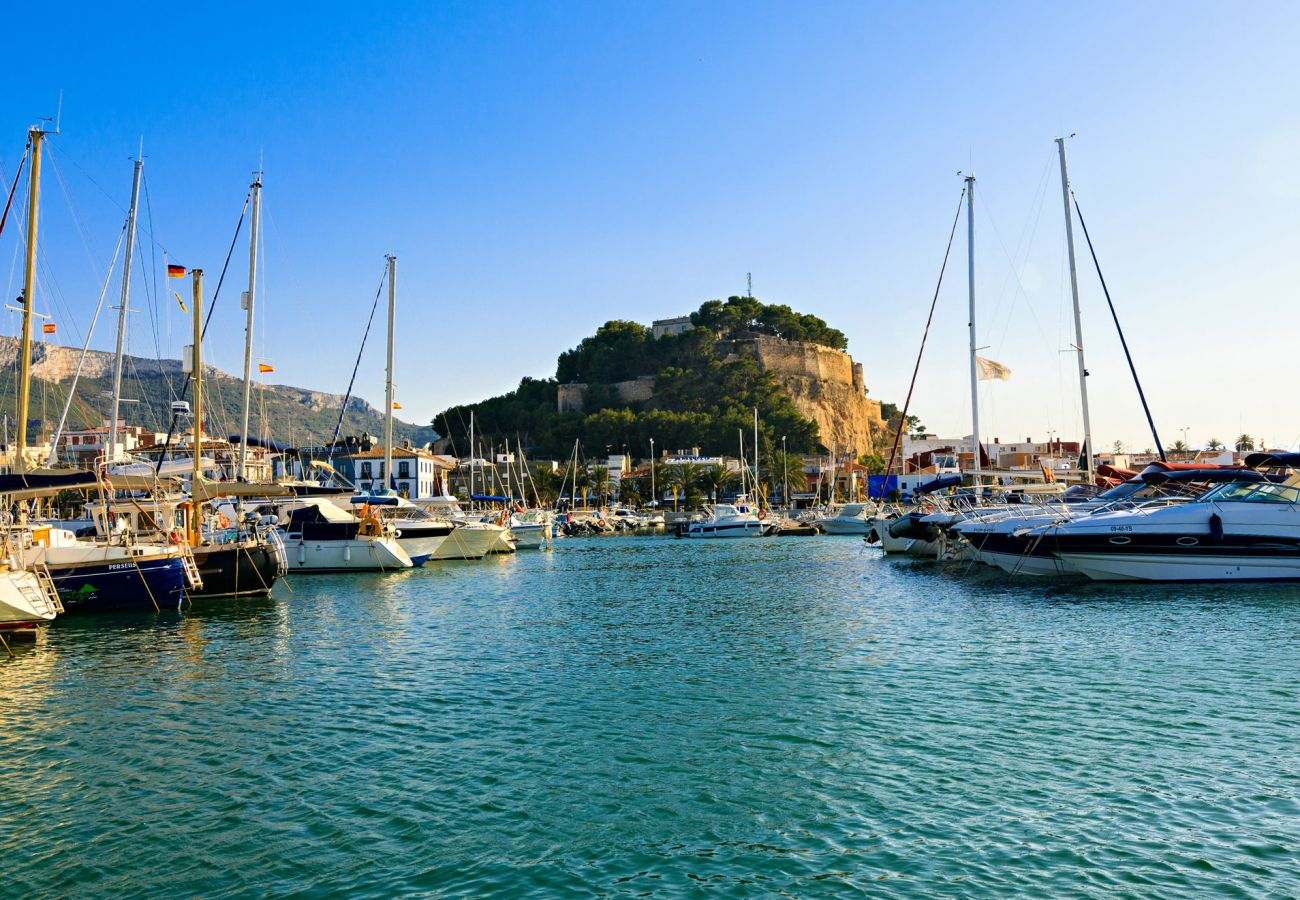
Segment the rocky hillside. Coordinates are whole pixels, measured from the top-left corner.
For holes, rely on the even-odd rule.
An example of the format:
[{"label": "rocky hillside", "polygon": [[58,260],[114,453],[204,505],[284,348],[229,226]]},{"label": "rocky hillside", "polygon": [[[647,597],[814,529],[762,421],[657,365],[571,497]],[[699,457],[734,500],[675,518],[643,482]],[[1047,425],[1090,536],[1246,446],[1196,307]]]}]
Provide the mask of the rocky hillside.
[{"label": "rocky hillside", "polygon": [[[332,436],[343,399],[342,395],[285,385],[256,385],[254,390],[250,430],[276,440],[304,445],[319,443]],[[123,396],[136,402],[124,404],[122,413],[132,423],[162,431],[167,429],[171,401],[183,391],[186,379],[179,360],[158,360],[127,355],[124,360]],[[81,354],[80,350],[35,342],[33,346],[33,379],[29,436],[33,440],[56,426]],[[89,351],[68,418],[73,425],[97,424],[110,413],[114,358],[112,352]],[[243,380],[205,365],[205,400],[207,427],[217,433],[234,433],[240,428]],[[0,341],[0,411],[15,418],[19,343],[12,337]],[[349,402],[342,433],[382,433],[382,412],[361,398],[353,397]],[[394,420],[394,437],[422,444],[434,439],[431,427]]]},{"label": "rocky hillside", "polygon": [[842,333],[813,316],[744,296],[706,303],[692,316],[671,320],[675,328],[658,330],[628,321],[610,321],[558,359],[555,380],[525,379],[515,392],[476,404],[448,409],[434,421],[458,441],[472,411],[480,435],[489,440],[521,441],[536,454],[564,458],[578,439],[593,457],[625,448],[636,455],[646,455],[651,437],[658,448],[673,450],[699,446],[705,453],[736,453],[739,432],[751,433],[753,409],[759,409],[761,449],[769,453],[786,443],[790,451],[804,453],[833,448],[837,453],[870,454],[884,445],[887,426],[881,415],[881,404],[867,396],[862,370],[843,349],[848,344]]}]

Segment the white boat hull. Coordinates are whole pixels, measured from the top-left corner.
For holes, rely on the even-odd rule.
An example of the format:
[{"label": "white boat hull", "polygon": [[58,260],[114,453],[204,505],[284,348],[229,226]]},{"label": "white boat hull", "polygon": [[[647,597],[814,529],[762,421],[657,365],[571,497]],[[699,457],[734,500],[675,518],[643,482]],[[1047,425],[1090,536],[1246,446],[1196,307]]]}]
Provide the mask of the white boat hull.
[{"label": "white boat hull", "polygon": [[1300,581],[1300,560],[1293,558],[1244,558],[1238,555],[1198,556],[1179,554],[1072,554],[1062,554],[1062,558],[1082,574],[1094,580],[1106,581]]},{"label": "white boat hull", "polygon": [[434,553],[431,559],[450,560],[480,559],[488,554],[496,539],[495,535],[486,528],[470,526],[456,527],[452,532]]},{"label": "white boat hull", "polygon": [[59,612],[43,589],[36,575],[30,571],[11,569],[0,575],[0,632],[46,623],[54,619]]},{"label": "white boat hull", "polygon": [[307,540],[287,536],[284,540],[289,571],[301,572],[385,571],[412,567],[412,560],[395,539],[386,537],[328,541]]},{"label": "white boat hull", "polygon": [[710,524],[695,523],[691,524],[683,537],[697,539],[714,539],[759,537],[766,533],[766,527],[761,521],[714,525]]},{"label": "white boat hull", "polygon": [[549,524],[534,523],[512,524],[509,532],[514,536],[516,549],[541,549],[548,541],[548,535],[551,529]]},{"label": "white boat hull", "polygon": [[835,535],[849,535],[862,536],[871,533],[873,522],[863,519],[831,517],[817,520],[816,522],[826,534]]}]

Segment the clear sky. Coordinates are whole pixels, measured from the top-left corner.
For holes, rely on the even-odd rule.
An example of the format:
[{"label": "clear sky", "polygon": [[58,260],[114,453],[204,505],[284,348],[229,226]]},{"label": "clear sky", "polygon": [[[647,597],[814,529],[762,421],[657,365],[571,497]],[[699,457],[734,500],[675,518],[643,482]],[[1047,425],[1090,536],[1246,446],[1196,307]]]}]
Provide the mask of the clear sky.
[{"label": "clear sky", "polygon": [[[181,263],[219,273],[252,171],[265,164],[265,293],[257,353],[275,364],[275,382],[342,391],[388,251],[399,255],[398,397],[408,420],[511,389],[523,375],[552,376],[555,357],[609,318],[650,319],[686,313],[707,299],[741,293],[751,271],[756,296],[817,314],[846,332],[874,398],[902,401],[965,170],[977,173],[976,261],[982,353],[1011,367],[1012,379],[983,387],[986,438],[1080,434],[1061,204],[1052,138],[1070,133],[1071,174],[1165,441],[1230,440],[1244,430],[1279,446],[1300,441],[1293,328],[1300,271],[1300,7],[1293,4],[1049,4],[697,3],[320,3],[309,5],[40,5],[9,8],[6,29],[33,37],[30,60],[11,38],[0,101],[0,174],[12,180],[28,125],[64,102],[45,193],[42,289],[67,344],[84,335],[129,197],[131,158],[143,136],[149,208],[141,217],[146,263],[161,266],[160,246]],[[964,231],[960,230],[913,405],[930,430],[969,434]],[[1079,251],[1095,440],[1152,445],[1086,252]],[[242,319],[237,300],[248,252],[240,245],[205,353],[228,372],[240,367]],[[156,353],[145,280],[138,276],[131,350]],[[382,400],[382,328],[372,338],[358,383],[361,396]],[[158,307],[158,345],[176,357],[187,328],[174,301]],[[0,239],[0,276],[13,298],[22,276],[14,221]],[[111,327],[101,321],[93,344],[111,347]]]}]

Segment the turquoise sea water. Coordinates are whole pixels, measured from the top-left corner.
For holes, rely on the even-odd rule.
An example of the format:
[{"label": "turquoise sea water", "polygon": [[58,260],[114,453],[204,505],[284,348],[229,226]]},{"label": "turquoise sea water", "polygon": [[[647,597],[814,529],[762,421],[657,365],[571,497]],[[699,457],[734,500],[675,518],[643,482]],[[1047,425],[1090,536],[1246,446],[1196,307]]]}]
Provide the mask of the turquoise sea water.
[{"label": "turquoise sea water", "polygon": [[1271,587],[1115,587],[1008,582],[988,571],[883,558],[851,537],[695,542],[658,538],[563,540],[560,549],[383,576],[297,576],[271,600],[206,606],[170,616],[67,618],[0,668],[0,853],[6,864],[1,895],[680,895],[1263,896],[1300,893],[1300,589]]}]

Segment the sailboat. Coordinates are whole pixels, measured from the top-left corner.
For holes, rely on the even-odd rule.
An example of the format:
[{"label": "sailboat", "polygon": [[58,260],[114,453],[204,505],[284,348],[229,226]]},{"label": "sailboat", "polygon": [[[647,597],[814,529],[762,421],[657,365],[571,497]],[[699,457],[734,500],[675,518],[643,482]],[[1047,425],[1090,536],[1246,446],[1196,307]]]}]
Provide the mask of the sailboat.
[{"label": "sailboat", "polygon": [[[20,519],[15,535],[15,555],[22,568],[46,567],[65,612],[175,608],[180,604],[184,587],[201,583],[187,544],[182,540],[158,543],[143,541],[126,529],[82,541],[70,530],[46,526],[27,526],[25,500],[52,495],[70,487],[98,490],[103,498],[124,484],[106,485],[98,472],[35,471],[29,465],[26,434],[30,396],[32,319],[34,313],[41,151],[46,134],[38,125],[29,129],[30,164],[26,253],[22,302],[17,452],[13,461],[14,473],[0,479],[0,493],[19,503]],[[132,253],[143,160],[136,159],[125,247],[128,261]],[[121,304],[126,307],[129,288],[129,264],[125,270]]]},{"label": "sailboat", "polygon": [[[417,566],[432,558],[453,532],[455,526],[447,520],[438,518],[411,503],[390,487],[372,488],[354,495],[350,500],[351,506],[360,507],[361,519],[373,516],[390,527],[398,544]],[[388,255],[387,359],[385,379],[385,397],[386,405],[384,443],[380,474],[384,485],[393,485],[393,427],[394,389],[393,373],[396,299],[396,257]]]}]

